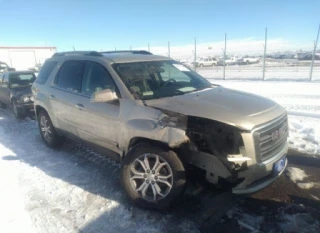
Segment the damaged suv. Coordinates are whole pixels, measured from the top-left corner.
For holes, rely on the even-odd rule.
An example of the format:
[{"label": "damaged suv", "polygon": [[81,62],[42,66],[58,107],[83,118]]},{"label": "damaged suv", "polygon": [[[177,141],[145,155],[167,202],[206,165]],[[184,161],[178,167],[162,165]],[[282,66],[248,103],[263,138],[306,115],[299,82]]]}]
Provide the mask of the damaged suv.
[{"label": "damaged suv", "polygon": [[256,192],[272,183],[284,170],[287,164],[286,160],[288,128],[286,111],[273,101],[259,96],[229,89],[212,84],[195,72],[178,62],[166,57],[154,55],[146,51],[117,51],[113,52],[74,52],[58,53],[46,61],[32,87],[35,100],[34,104],[41,136],[46,144],[51,147],[60,146],[66,136],[75,137],[84,141],[98,151],[121,163],[121,181],[126,192],[133,202],[141,206],[155,208],[167,208],[183,193],[186,183],[187,177],[202,179],[213,186],[219,187],[221,183],[230,185],[233,192],[239,194]]}]

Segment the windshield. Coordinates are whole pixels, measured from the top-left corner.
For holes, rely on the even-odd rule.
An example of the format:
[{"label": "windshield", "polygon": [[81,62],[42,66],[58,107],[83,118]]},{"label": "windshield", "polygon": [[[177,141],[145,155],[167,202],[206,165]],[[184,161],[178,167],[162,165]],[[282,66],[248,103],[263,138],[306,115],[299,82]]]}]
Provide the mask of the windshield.
[{"label": "windshield", "polygon": [[32,73],[25,73],[27,74],[21,73],[17,73],[19,74],[10,74],[10,87],[12,88],[16,88],[26,86],[31,86],[33,82],[34,82],[36,78],[34,74]]},{"label": "windshield", "polygon": [[148,62],[142,62],[128,63],[114,64],[113,67],[127,87],[136,99],[140,99],[144,100],[167,97],[183,94],[200,90],[211,87],[211,83],[206,80],[196,73],[183,65],[174,61],[152,61]]}]

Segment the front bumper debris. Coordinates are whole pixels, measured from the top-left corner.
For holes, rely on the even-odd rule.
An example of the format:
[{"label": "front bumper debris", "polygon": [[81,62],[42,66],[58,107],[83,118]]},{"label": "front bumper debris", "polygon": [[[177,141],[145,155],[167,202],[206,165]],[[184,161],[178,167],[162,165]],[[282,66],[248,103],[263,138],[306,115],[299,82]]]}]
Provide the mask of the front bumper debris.
[{"label": "front bumper debris", "polygon": [[288,147],[286,143],[286,146],[274,156],[267,160],[260,163],[255,164],[248,168],[248,170],[239,173],[237,178],[244,178],[244,181],[239,184],[234,188],[232,190],[233,193],[238,194],[247,194],[256,192],[266,187],[276,180],[280,175],[284,172],[288,162],[286,157],[285,164],[283,170],[276,174],[273,173],[273,168],[275,163],[283,158],[287,153]]}]

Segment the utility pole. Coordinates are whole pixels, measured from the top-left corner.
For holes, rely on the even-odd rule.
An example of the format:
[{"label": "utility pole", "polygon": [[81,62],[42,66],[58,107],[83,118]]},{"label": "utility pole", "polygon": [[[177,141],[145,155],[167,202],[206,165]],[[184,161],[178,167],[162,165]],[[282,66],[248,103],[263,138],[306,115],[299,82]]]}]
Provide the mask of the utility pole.
[{"label": "utility pole", "polygon": [[194,69],[196,72],[196,64],[197,50],[197,45],[196,38],[195,36],[194,43],[194,48],[195,46],[194,51]]},{"label": "utility pole", "polygon": [[320,23],[319,25],[316,41],[314,43],[314,48],[312,56],[312,60],[310,70],[310,75],[309,80],[312,81],[313,68],[315,57],[316,50],[319,36],[320,28]]},{"label": "utility pole", "polygon": [[223,78],[225,81],[225,69],[226,63],[225,65],[226,51],[226,47],[227,35],[225,32],[225,44],[224,48],[223,61],[223,66],[224,64],[223,71]]},{"label": "utility pole", "polygon": [[267,41],[267,26],[265,29],[265,41],[264,48],[263,63],[263,75],[262,79],[265,80],[265,65],[266,55]]},{"label": "utility pole", "polygon": [[168,57],[170,57],[170,41],[168,41]]}]

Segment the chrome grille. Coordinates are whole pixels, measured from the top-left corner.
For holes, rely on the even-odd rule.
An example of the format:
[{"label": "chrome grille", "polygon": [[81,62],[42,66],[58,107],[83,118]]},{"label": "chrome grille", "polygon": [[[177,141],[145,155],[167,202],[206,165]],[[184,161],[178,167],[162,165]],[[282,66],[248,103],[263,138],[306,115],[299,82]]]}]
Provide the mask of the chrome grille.
[{"label": "chrome grille", "polygon": [[261,162],[273,156],[280,151],[281,151],[286,144],[288,135],[288,122],[286,114],[282,116],[269,123],[264,126],[260,127],[254,131],[255,148],[258,160],[259,158]]}]

